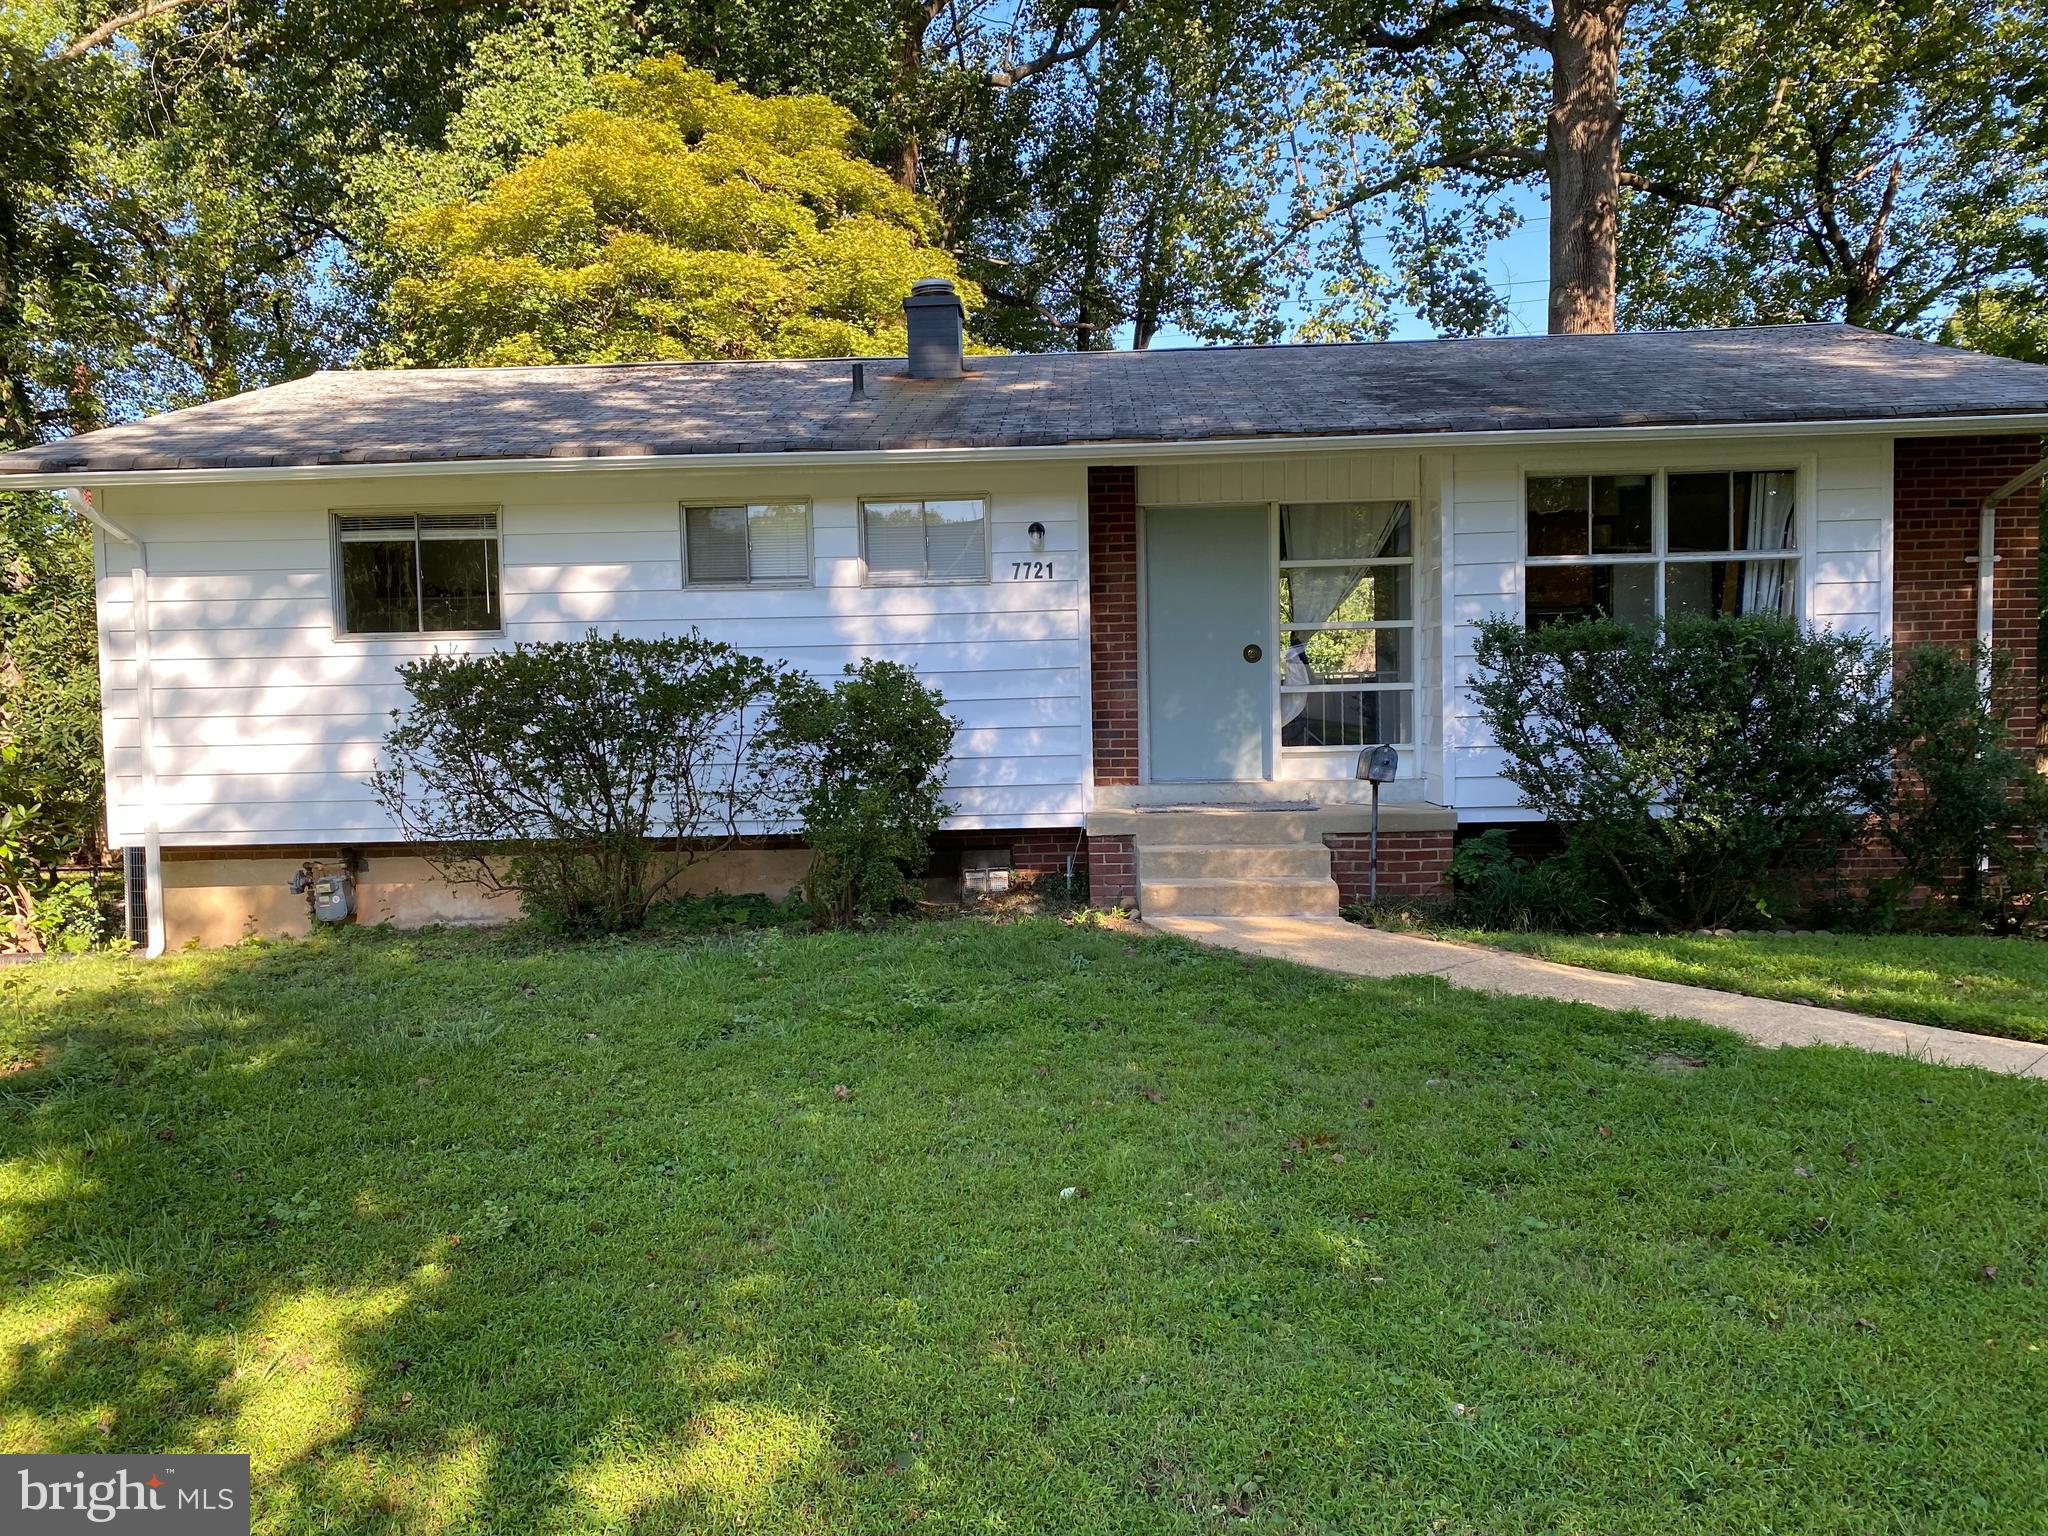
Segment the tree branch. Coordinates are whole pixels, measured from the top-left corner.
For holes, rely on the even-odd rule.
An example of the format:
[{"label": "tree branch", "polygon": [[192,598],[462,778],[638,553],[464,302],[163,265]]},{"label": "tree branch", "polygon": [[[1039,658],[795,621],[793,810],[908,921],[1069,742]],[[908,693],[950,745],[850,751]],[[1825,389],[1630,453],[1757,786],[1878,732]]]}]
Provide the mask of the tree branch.
[{"label": "tree branch", "polygon": [[1084,57],[1095,49],[1115,23],[1127,0],[1107,0],[1104,4],[1094,7],[1098,13],[1097,25],[1093,31],[1078,43],[1063,49],[1056,48],[1025,62],[989,72],[987,79],[989,85],[998,89],[1009,88],[1033,76]]},{"label": "tree branch", "polygon": [[1552,29],[1515,7],[1486,0],[1462,0],[1434,12],[1413,31],[1402,33],[1376,22],[1360,30],[1351,41],[1402,55],[1431,47],[1468,26],[1502,29],[1531,47],[1548,50],[1553,40]]},{"label": "tree branch", "polygon": [[1882,255],[1889,224],[1894,211],[1902,180],[1902,159],[1895,158],[1892,163],[1879,207],[1872,222],[1863,248],[1861,270],[1867,278],[1875,276]]},{"label": "tree branch", "polygon": [[43,68],[57,68],[74,61],[105,44],[126,28],[191,3],[193,0],[146,0],[143,4],[126,13],[107,20],[43,61]]},{"label": "tree branch", "polygon": [[1457,170],[1525,173],[1543,168],[1545,158],[1542,150],[1522,145],[1494,145],[1479,149],[1446,154],[1414,163],[1383,179],[1354,187],[1333,201],[1308,211],[1293,220],[1268,246],[1268,255],[1317,224],[1351,210],[1367,202],[1408,185],[1431,170]]},{"label": "tree branch", "polygon": [[1734,213],[1735,203],[1732,194],[1719,195],[1695,189],[1675,180],[1650,177],[1624,168],[1618,173],[1621,185],[1667,202],[1704,209],[1726,215]]}]

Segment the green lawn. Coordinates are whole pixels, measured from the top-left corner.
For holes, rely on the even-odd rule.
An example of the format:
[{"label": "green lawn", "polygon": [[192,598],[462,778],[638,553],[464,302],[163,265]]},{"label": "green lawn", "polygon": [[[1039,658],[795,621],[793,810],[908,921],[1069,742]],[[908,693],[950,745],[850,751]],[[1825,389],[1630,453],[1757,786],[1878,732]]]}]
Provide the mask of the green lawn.
[{"label": "green lawn", "polygon": [[0,1449],[250,1451],[259,1531],[443,1532],[1484,1532],[2039,1532],[2048,1420],[2048,1085],[1841,1051],[1762,1051],[1705,1028],[1452,990],[1433,978],[1367,983],[1101,930],[951,921],[864,936],[777,932],[558,950],[518,936],[357,936],[164,960],[49,962],[0,975]]},{"label": "green lawn", "polygon": [[1722,938],[1634,935],[1607,937],[1452,930],[1446,936],[1528,953],[1579,966],[2026,1040],[2048,1042],[2048,941],[1950,936],[1822,934],[1791,937]]}]

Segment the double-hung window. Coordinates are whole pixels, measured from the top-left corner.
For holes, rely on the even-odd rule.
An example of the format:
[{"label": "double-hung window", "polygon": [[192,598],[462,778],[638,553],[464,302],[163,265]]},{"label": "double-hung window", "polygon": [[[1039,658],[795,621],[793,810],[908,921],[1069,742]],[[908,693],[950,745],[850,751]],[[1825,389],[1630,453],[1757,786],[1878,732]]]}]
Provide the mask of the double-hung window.
[{"label": "double-hung window", "polygon": [[1281,746],[1288,749],[1351,748],[1383,742],[1414,742],[1415,626],[1411,506],[1406,500],[1279,506],[1279,590]]},{"label": "double-hung window", "polygon": [[989,578],[988,503],[982,498],[868,500],[861,503],[862,544],[867,579],[870,584],[904,584],[982,582]]},{"label": "double-hung window", "polygon": [[811,540],[809,507],[800,501],[762,504],[685,506],[683,510],[683,536],[687,585],[692,586],[801,586],[811,581]]},{"label": "double-hung window", "polygon": [[500,549],[497,513],[493,509],[443,512],[337,514],[334,519],[339,631],[354,636],[496,631],[502,628]]},{"label": "double-hung window", "polygon": [[1797,614],[1796,474],[1788,469],[1628,474],[1531,475],[1526,480],[1527,583],[1526,617],[1529,627],[1602,615],[1638,627],[1681,615]]}]

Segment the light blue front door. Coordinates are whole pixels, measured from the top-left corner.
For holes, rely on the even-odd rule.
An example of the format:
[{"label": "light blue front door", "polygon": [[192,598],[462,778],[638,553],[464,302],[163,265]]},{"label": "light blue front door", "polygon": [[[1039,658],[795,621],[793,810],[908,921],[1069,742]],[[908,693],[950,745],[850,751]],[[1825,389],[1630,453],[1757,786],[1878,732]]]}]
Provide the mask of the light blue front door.
[{"label": "light blue front door", "polygon": [[[1222,781],[1264,778],[1267,735],[1271,727],[1273,661],[1267,656],[1275,602],[1269,568],[1268,510],[1261,506],[1147,511],[1145,529],[1147,753],[1149,776],[1153,781]],[[1247,660],[1246,647],[1257,647],[1256,659]]]}]

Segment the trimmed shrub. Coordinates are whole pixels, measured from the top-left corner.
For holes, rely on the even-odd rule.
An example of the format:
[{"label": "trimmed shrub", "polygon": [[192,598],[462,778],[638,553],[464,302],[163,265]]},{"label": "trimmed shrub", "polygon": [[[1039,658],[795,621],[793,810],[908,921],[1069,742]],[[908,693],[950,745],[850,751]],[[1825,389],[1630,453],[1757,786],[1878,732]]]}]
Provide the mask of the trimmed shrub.
[{"label": "trimmed shrub", "polygon": [[378,801],[446,878],[520,896],[530,917],[570,933],[636,930],[688,867],[780,813],[762,757],[763,729],[786,675],[781,669],[700,635],[635,640],[591,632],[582,640],[531,644],[475,655],[432,655],[399,667],[412,701],[385,738],[387,761],[369,781]]},{"label": "trimmed shrub", "polygon": [[1887,697],[1888,647],[1865,636],[1810,629],[1772,617],[1685,617],[1650,632],[1599,619],[1534,630],[1500,617],[1481,625],[1474,693],[1522,801],[1564,831],[1568,846],[1611,879],[1619,904],[1617,920],[1677,928],[1712,927],[1765,902],[1789,873],[1826,864],[1886,796],[1891,734]]},{"label": "trimmed shrub", "polygon": [[1454,914],[1458,922],[1484,929],[1512,931],[1580,931],[1598,926],[1608,913],[1607,881],[1597,869],[1589,869],[1582,847],[1534,861],[1515,853],[1507,831],[1496,827],[1458,844],[1450,864]]},{"label": "trimmed shrub", "polygon": [[944,778],[955,730],[939,692],[920,683],[911,667],[870,659],[846,668],[846,676],[828,690],[810,679],[793,679],[783,687],[773,741],[780,795],[796,807],[815,858],[804,891],[819,918],[839,924],[873,921],[915,895],[913,882],[929,862],[931,838],[950,809],[944,799]]}]

